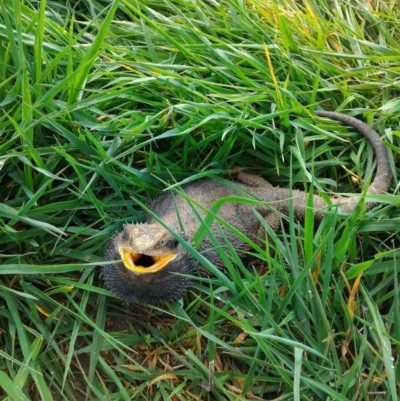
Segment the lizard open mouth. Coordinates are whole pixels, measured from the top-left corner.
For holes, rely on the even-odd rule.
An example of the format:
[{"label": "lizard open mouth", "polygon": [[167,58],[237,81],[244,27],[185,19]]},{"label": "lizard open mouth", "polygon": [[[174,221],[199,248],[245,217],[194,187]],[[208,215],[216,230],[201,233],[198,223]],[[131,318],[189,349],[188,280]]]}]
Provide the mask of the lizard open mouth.
[{"label": "lizard open mouth", "polygon": [[124,250],[120,249],[119,252],[121,256],[123,262],[126,268],[132,271],[140,274],[145,273],[155,273],[163,268],[171,261],[176,258],[176,254],[169,254],[161,256],[152,256],[138,253],[128,252]]}]

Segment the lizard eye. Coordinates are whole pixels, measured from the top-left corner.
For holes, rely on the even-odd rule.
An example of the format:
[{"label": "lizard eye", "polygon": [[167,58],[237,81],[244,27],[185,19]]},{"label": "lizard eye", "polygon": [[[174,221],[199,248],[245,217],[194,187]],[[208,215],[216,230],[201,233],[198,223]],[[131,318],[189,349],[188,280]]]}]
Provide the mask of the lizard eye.
[{"label": "lizard eye", "polygon": [[169,239],[163,238],[162,240],[161,238],[160,244],[161,246],[166,247],[170,249],[176,249],[179,244],[179,242],[177,240],[173,239]]}]

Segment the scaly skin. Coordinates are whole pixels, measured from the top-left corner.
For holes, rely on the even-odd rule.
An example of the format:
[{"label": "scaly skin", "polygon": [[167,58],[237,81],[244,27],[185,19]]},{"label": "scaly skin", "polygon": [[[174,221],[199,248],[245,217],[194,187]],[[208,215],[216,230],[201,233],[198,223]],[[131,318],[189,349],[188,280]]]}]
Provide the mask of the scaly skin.
[{"label": "scaly skin", "polygon": [[[110,261],[122,259],[122,262],[112,263],[103,267],[104,278],[107,286],[117,295],[126,301],[157,305],[178,299],[190,284],[190,279],[181,275],[191,275],[195,272],[196,263],[192,256],[175,240],[170,231],[177,233],[189,241],[199,227],[200,223],[196,213],[203,218],[216,201],[231,196],[260,200],[265,203],[254,206],[275,232],[279,228],[279,212],[288,216],[290,206],[294,208],[294,215],[297,220],[303,220],[306,212],[307,192],[275,187],[258,176],[241,173],[234,182],[234,188],[212,179],[206,179],[183,185],[182,190],[187,196],[203,207],[195,207],[184,198],[172,192],[166,193],[152,202],[150,210],[168,226],[170,232],[149,215],[145,224],[126,224],[122,231],[111,241],[104,258]],[[352,117],[337,113],[324,111],[315,111],[316,115],[333,119],[353,127],[363,134],[373,146],[377,160],[377,170],[376,175],[366,194],[379,194],[387,191],[392,181],[392,176],[387,151],[377,133],[367,125]],[[229,202],[223,204],[218,211],[218,217],[228,223],[253,240],[264,235],[263,227],[248,205],[244,203]],[[218,254],[206,236],[198,249],[214,264],[223,266]],[[357,204],[357,199],[339,196],[330,198],[333,205],[338,205],[343,213],[351,213]],[[320,221],[328,207],[322,197],[314,195],[315,220]],[[235,249],[240,251],[249,247],[229,230],[222,228],[224,234]],[[222,243],[221,226],[214,222],[211,226],[212,233]]]}]

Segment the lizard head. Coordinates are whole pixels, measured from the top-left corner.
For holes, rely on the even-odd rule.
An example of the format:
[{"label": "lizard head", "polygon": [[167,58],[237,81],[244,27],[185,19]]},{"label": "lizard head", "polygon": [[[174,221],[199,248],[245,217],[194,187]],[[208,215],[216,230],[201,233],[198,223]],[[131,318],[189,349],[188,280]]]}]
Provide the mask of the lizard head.
[{"label": "lizard head", "polygon": [[177,240],[168,231],[158,224],[146,224],[126,224],[123,229],[111,242],[104,256],[105,261],[121,260],[108,265],[104,265],[103,270],[104,279],[108,288],[121,298],[129,302],[137,302],[155,305],[178,299],[190,284],[190,279],[176,274],[193,274],[194,262],[191,257]]}]

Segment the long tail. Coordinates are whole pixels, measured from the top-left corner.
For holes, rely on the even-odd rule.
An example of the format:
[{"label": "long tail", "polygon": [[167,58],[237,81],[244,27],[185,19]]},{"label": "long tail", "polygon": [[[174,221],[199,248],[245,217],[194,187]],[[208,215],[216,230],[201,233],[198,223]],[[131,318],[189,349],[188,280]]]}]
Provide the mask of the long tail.
[{"label": "long tail", "polygon": [[354,128],[364,135],[369,141],[375,150],[377,162],[377,171],[374,179],[370,185],[367,194],[379,194],[387,191],[391,184],[393,178],[389,162],[388,151],[385,146],[384,146],[378,133],[369,126],[356,118],[336,112],[322,111],[317,110],[313,112],[318,116],[325,117],[342,122],[345,124]]}]

